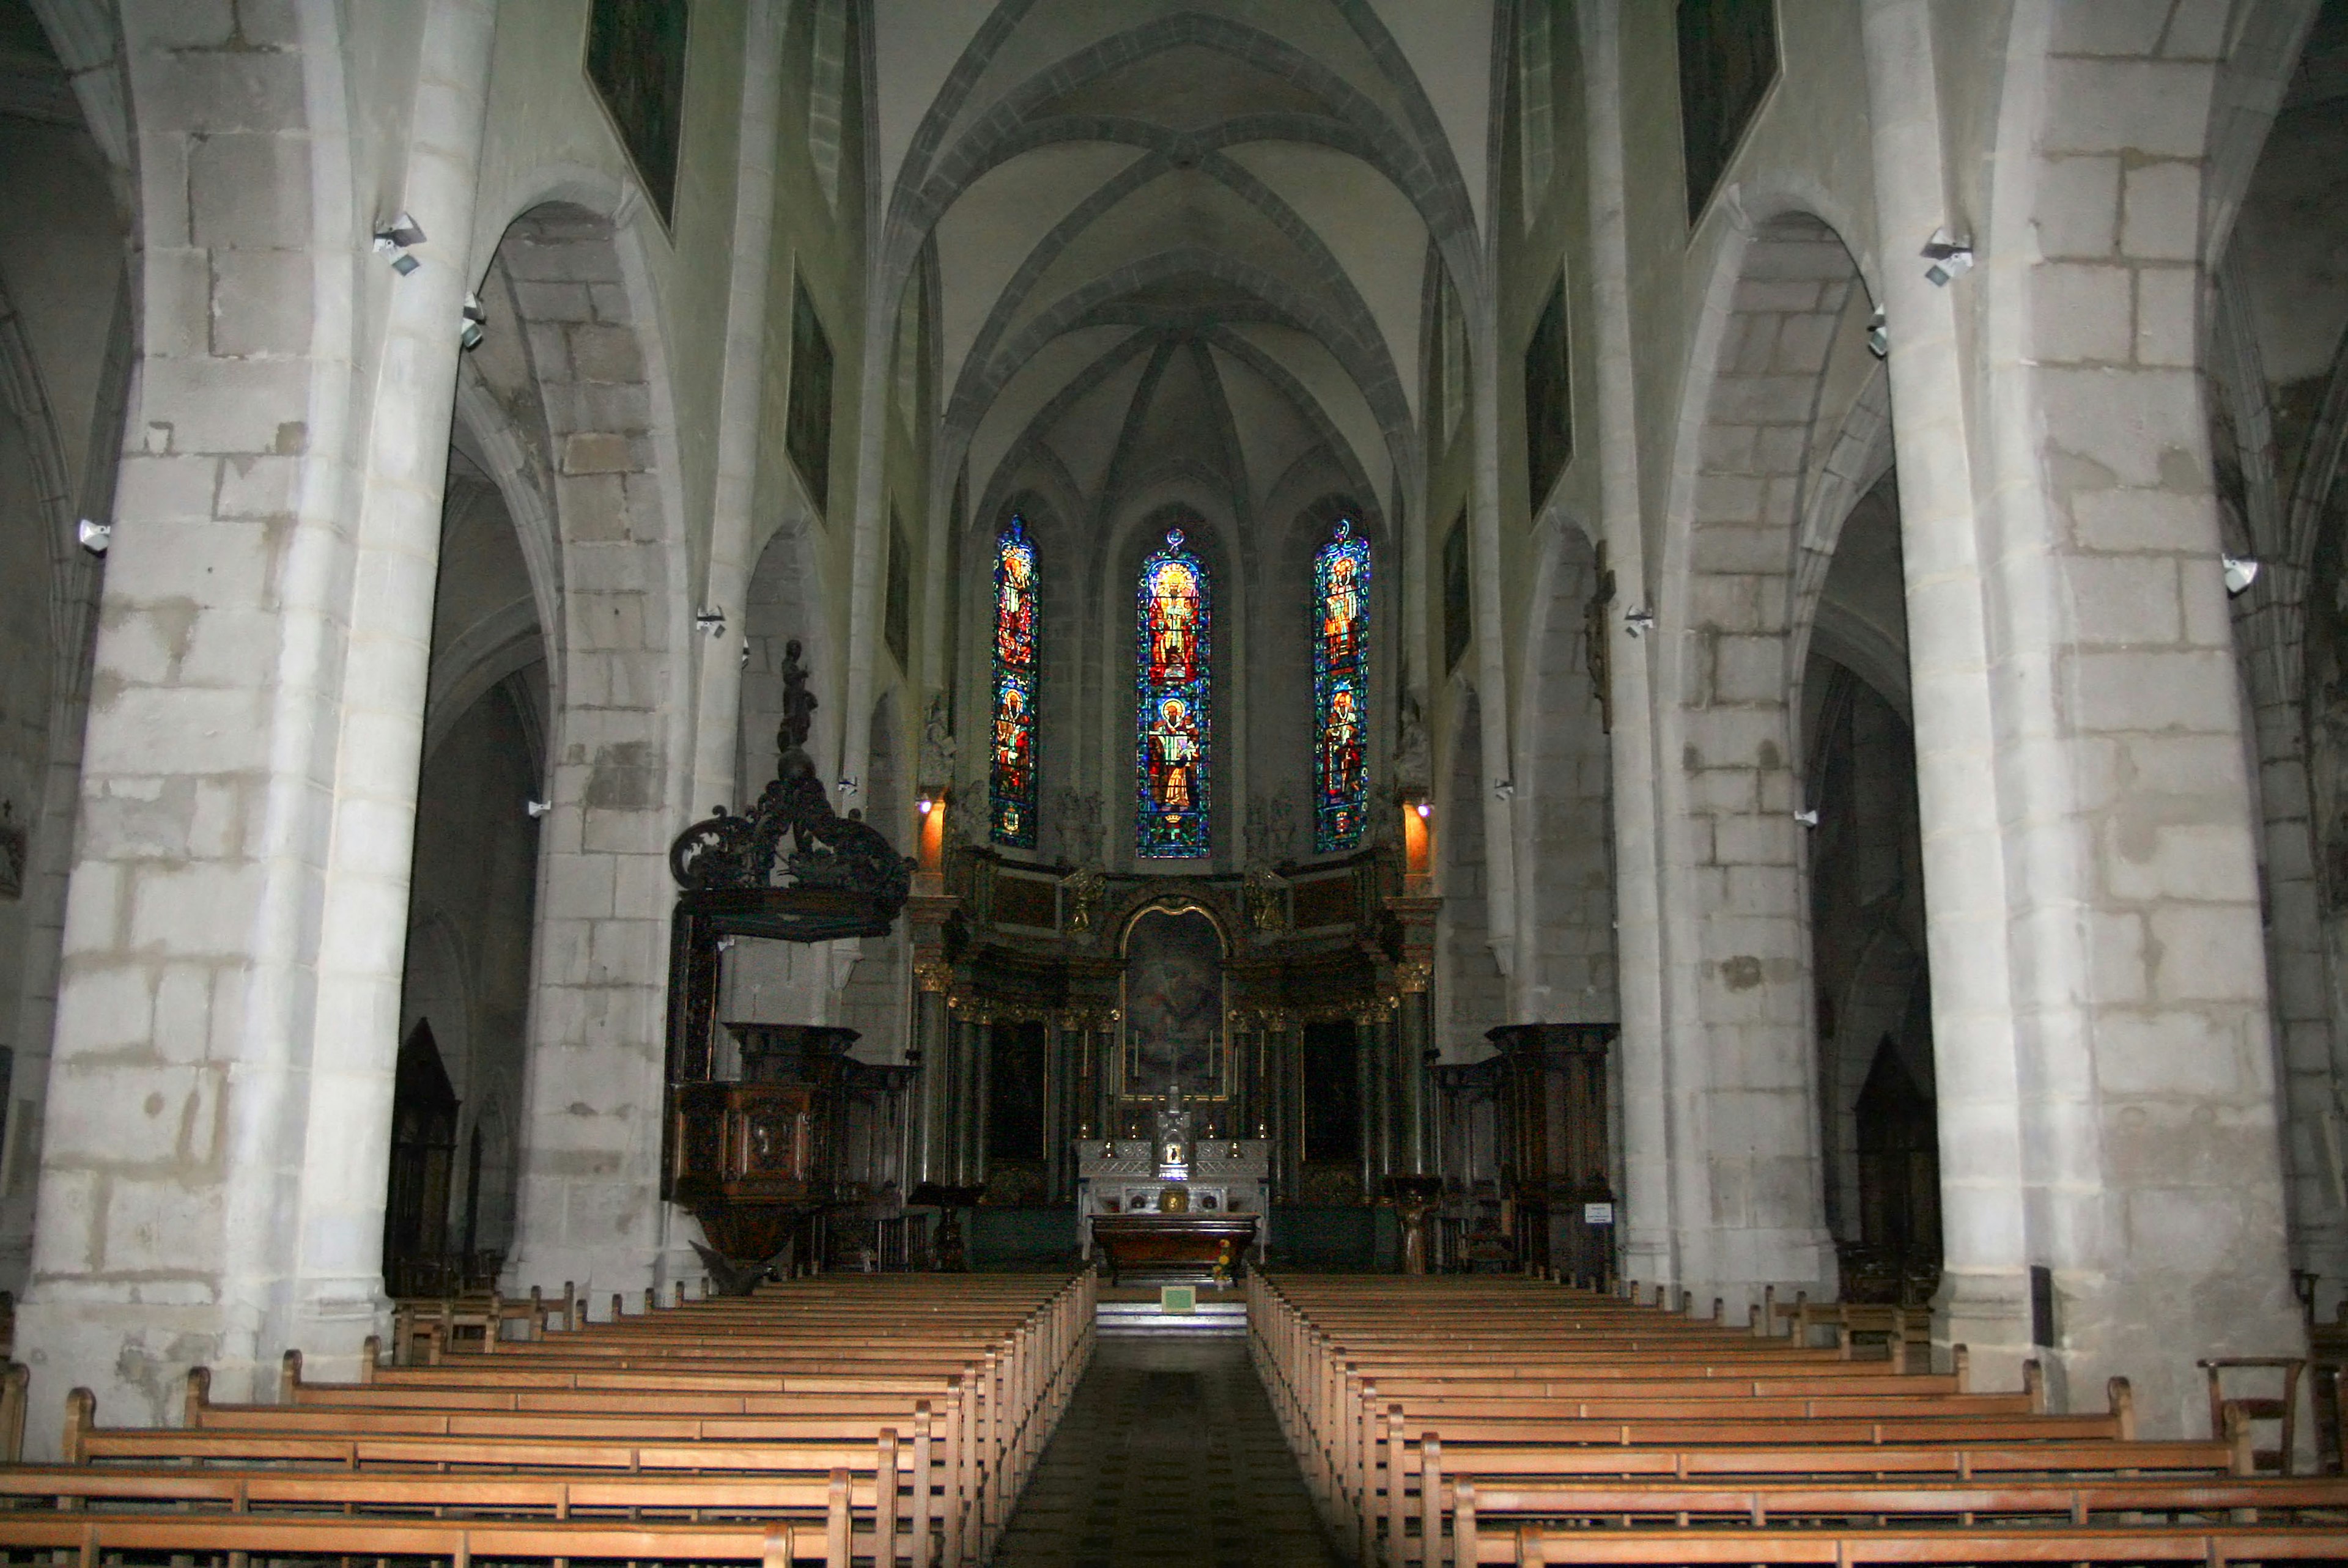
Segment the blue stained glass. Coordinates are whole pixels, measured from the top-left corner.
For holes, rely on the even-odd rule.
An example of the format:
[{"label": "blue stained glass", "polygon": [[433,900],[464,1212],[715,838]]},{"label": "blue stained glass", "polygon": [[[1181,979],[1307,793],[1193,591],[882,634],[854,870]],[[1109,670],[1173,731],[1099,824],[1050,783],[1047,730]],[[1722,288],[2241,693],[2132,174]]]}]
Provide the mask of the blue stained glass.
[{"label": "blue stained glass", "polygon": [[1209,579],[1198,557],[1184,548],[1183,532],[1169,530],[1164,546],[1143,561],[1138,589],[1137,643],[1137,852],[1145,858],[1196,858],[1209,854],[1211,716],[1210,653],[1211,603]]},{"label": "blue stained glass", "polygon": [[991,784],[992,835],[996,842],[1016,847],[1033,847],[1035,842],[1036,766],[1035,753],[1036,617],[1035,556],[1021,518],[1014,515],[998,538],[994,576],[995,597]]},{"label": "blue stained glass", "polygon": [[1371,562],[1368,543],[1353,536],[1350,521],[1340,521],[1335,536],[1314,558],[1315,851],[1353,849],[1359,842],[1366,804],[1365,730],[1368,708],[1366,645]]}]

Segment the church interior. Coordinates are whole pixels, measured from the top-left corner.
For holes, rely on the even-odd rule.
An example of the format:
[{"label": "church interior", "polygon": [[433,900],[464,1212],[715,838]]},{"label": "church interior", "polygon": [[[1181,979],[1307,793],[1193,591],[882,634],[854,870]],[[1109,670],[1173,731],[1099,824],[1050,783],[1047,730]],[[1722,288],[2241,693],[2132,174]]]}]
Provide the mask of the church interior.
[{"label": "church interior", "polygon": [[932,1565],[2348,1560],[2348,0],[0,0],[0,1554],[99,1568],[326,1559]]}]

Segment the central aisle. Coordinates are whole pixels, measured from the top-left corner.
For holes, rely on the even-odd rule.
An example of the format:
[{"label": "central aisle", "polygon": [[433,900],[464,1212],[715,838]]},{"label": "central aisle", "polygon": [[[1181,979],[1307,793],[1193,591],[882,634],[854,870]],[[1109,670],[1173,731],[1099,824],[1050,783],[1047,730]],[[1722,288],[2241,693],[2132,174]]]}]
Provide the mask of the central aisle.
[{"label": "central aisle", "polygon": [[1345,1560],[1328,1548],[1293,1460],[1247,1357],[1243,1337],[1105,1337],[1027,1487],[994,1559],[998,1568],[1336,1568]]}]

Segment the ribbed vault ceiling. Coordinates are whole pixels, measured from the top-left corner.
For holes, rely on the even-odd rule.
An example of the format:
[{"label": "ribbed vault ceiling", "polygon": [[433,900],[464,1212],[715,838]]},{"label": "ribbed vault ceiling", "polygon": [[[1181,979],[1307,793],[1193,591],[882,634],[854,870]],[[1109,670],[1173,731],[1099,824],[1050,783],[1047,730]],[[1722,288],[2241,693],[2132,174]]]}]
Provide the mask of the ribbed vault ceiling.
[{"label": "ribbed vault ceiling", "polygon": [[1490,5],[1464,0],[1286,0],[1196,5],[1092,0],[880,0],[874,46],[882,210],[882,282],[892,291],[934,286],[946,470],[967,454],[972,500],[983,507],[1023,489],[1045,489],[1078,518],[1107,524],[1129,506],[1184,494],[1242,524],[1339,488],[1382,513],[1425,467],[1417,431],[1432,247],[1464,298],[1475,298],[1491,67]]}]

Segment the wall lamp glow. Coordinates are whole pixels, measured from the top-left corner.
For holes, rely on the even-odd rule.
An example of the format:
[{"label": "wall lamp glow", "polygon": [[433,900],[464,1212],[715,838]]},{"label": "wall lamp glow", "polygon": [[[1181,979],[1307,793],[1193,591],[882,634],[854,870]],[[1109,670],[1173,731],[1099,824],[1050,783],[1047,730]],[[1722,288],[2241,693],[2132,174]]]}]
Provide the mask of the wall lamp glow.
[{"label": "wall lamp glow", "polygon": [[550,801],[536,799],[526,800],[525,812],[533,820],[542,818],[551,811],[551,804]]},{"label": "wall lamp glow", "polygon": [[478,347],[483,340],[483,328],[488,319],[486,310],[474,293],[469,292],[462,307],[458,337],[460,350],[470,351]]},{"label": "wall lamp glow", "polygon": [[407,253],[411,248],[424,242],[426,236],[410,214],[403,210],[395,219],[376,230],[373,235],[373,247],[376,253],[385,257],[395,272],[403,276],[412,273],[420,264],[417,258]]},{"label": "wall lamp glow", "polygon": [[1653,611],[1645,609],[1633,609],[1626,611],[1624,618],[1626,631],[1633,638],[1642,636],[1654,627],[1656,619]]},{"label": "wall lamp glow", "polygon": [[697,612],[695,618],[695,630],[715,640],[722,639],[726,630],[726,618],[722,609],[712,607],[705,607]]},{"label": "wall lamp glow", "polygon": [[1943,287],[1972,267],[1975,258],[1970,239],[1953,235],[1944,227],[1936,229],[1921,253],[1932,262],[1925,271],[1926,279],[1935,285]]},{"label": "wall lamp glow", "polygon": [[1422,820],[1431,819],[1433,813],[1432,803],[1424,799],[1415,803],[1414,810]]},{"label": "wall lamp glow", "polygon": [[81,548],[94,555],[103,557],[110,547],[112,524],[82,518],[77,524],[77,539]]},{"label": "wall lamp glow", "polygon": [[935,801],[926,794],[918,799],[916,803],[917,813],[923,816],[929,815],[935,808]]},{"label": "wall lamp glow", "polygon": [[2228,597],[2239,597],[2254,583],[2261,569],[2261,563],[2253,558],[2237,558],[2221,552],[2220,559],[2222,579]]}]

